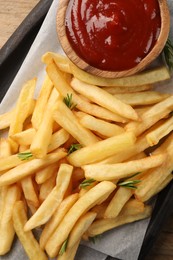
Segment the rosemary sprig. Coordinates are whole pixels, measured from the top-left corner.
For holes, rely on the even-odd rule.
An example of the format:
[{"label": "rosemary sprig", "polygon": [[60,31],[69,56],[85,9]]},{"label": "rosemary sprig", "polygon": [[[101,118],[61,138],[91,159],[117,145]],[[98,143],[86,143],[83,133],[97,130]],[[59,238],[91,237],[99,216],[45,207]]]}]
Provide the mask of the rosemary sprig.
[{"label": "rosemary sprig", "polygon": [[95,244],[101,237],[101,235],[95,235],[97,236],[90,237],[88,238],[90,242],[91,242]]},{"label": "rosemary sprig", "polygon": [[68,238],[67,238],[62,245],[60,249],[59,254],[60,255],[62,256],[65,252],[67,248],[68,242]]},{"label": "rosemary sprig", "polygon": [[23,162],[23,160],[27,160],[31,158],[32,156],[33,158],[33,154],[30,152],[25,152],[21,153],[18,153],[18,158],[22,160]]},{"label": "rosemary sprig", "polygon": [[82,189],[83,188],[84,189],[91,185],[91,184],[95,182],[95,180],[93,179],[86,179],[78,186]]},{"label": "rosemary sprig", "polygon": [[118,186],[129,188],[132,189],[137,189],[137,186],[134,184],[137,184],[141,182],[141,180],[128,180],[126,181],[120,182],[119,181]]},{"label": "rosemary sprig", "polygon": [[75,151],[81,149],[82,147],[82,145],[80,144],[73,144],[69,147],[68,152],[67,156],[68,155],[69,155]]},{"label": "rosemary sprig", "polygon": [[168,37],[168,39],[163,50],[164,57],[168,67],[169,67],[169,70],[172,71],[173,69],[173,45],[170,39]]},{"label": "rosemary sprig", "polygon": [[74,104],[72,100],[72,92],[71,94],[67,94],[66,98],[65,96],[63,100],[63,101],[66,105],[68,108],[72,110],[73,109],[78,105],[76,104]]}]

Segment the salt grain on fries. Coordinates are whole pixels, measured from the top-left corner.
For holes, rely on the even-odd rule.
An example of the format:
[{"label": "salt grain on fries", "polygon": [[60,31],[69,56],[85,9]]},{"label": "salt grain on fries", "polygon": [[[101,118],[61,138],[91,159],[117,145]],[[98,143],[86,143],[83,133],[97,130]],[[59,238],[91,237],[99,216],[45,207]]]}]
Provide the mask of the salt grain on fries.
[{"label": "salt grain on fries", "polygon": [[[33,98],[36,85],[36,79],[28,81],[24,86],[15,107],[10,111],[0,116],[0,130],[9,129],[7,138],[0,139],[0,255],[3,255],[10,251],[14,237],[16,233],[30,259],[48,259],[48,257],[56,257],[60,260],[74,259],[77,249],[82,238],[94,240],[94,236],[121,225],[149,217],[152,211],[151,207],[144,203],[161,190],[172,180],[173,160],[172,122],[173,96],[169,94],[164,94],[154,91],[151,84],[171,78],[165,67],[144,72],[135,76],[117,79],[105,79],[89,75],[76,67],[64,56],[48,52],[41,58],[47,66],[47,73],[36,102]],[[148,156],[145,150],[149,147],[159,143],[164,136],[168,138]],[[31,230],[39,226],[42,231],[38,244]],[[27,210],[30,214],[27,219]]]}]

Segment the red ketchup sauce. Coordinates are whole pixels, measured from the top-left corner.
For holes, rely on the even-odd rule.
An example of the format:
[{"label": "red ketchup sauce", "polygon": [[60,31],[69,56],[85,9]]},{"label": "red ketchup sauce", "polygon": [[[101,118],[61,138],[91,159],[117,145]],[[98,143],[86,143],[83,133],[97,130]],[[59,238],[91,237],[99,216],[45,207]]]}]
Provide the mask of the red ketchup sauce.
[{"label": "red ketchup sauce", "polygon": [[65,25],[66,27],[66,33],[71,46],[78,56],[90,65],[99,69],[110,71],[119,71],[131,69],[139,63],[151,50],[155,44],[159,36],[161,25],[160,9],[159,8],[158,0],[70,0],[66,13]]}]

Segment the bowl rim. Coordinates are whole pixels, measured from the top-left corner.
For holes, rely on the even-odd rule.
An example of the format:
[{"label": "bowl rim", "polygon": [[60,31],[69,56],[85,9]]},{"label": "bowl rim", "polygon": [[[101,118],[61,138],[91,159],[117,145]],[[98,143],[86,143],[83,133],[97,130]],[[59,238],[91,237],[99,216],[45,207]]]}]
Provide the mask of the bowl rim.
[{"label": "bowl rim", "polygon": [[83,70],[93,75],[94,75],[106,78],[113,78],[124,77],[132,75],[143,70],[153,61],[157,58],[163,49],[166,43],[169,34],[170,28],[170,17],[169,8],[166,0],[158,0],[160,10],[161,22],[161,28],[158,39],[157,39],[156,43],[152,49],[142,61],[132,68],[127,70],[119,71],[112,71],[102,70],[94,67],[87,63],[78,56],[74,50],[69,42],[66,34],[65,23],[66,10],[68,5],[71,0],[60,0],[57,12],[56,23],[56,27],[59,40],[62,48],[67,56],[71,61],[73,63],[78,67]]}]

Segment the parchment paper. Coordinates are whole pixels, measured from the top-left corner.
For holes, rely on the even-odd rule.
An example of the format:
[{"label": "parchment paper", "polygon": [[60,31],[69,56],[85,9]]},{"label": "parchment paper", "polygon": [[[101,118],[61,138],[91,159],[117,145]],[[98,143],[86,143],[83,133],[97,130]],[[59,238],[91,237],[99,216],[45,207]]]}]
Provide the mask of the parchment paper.
[{"label": "parchment paper", "polygon": [[[38,91],[41,85],[45,73],[44,70],[45,65],[41,63],[41,56],[48,51],[63,53],[57,38],[56,29],[56,13],[59,0],[54,0],[52,5],[38,34],[20,70],[16,76],[7,93],[0,105],[0,114],[7,111],[14,106],[20,91],[24,83],[28,80],[34,77],[38,77],[37,90]],[[123,226],[115,229],[104,234],[101,239],[96,242],[95,244],[83,242],[84,245],[80,246],[76,258],[78,260],[105,260],[108,255],[125,260],[137,260],[143,240],[149,221],[149,219],[147,219]],[[11,252],[7,255],[0,258],[0,259],[5,260],[13,259],[20,260],[28,259],[27,258],[22,247],[18,241],[15,241]],[[170,81],[159,86],[159,90],[170,93],[173,93],[173,80]],[[173,0],[168,1],[171,12],[171,26],[173,23]],[[173,41],[173,30],[171,30],[170,37]]]}]

